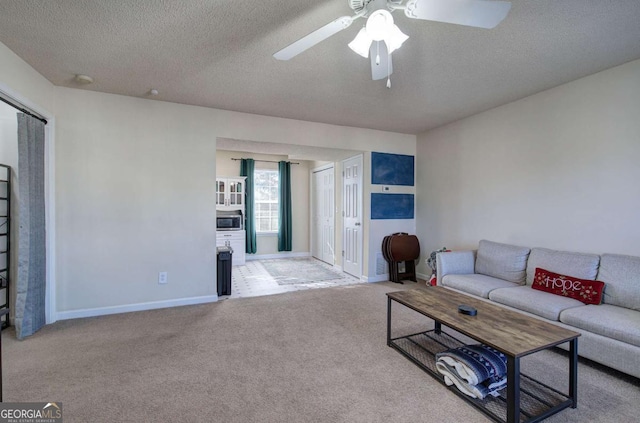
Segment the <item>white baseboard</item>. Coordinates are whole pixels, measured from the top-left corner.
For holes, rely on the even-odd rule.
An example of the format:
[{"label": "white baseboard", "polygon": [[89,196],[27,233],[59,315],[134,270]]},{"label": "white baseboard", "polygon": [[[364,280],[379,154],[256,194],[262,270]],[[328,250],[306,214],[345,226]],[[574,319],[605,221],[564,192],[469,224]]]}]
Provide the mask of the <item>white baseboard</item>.
[{"label": "white baseboard", "polygon": [[333,268],[334,270],[341,273],[343,272],[342,266],[335,264],[334,263]]},{"label": "white baseboard", "polygon": [[[383,275],[378,275],[370,277],[367,277],[363,276],[362,279],[365,282],[379,282],[390,281],[388,273]],[[428,281],[430,277],[420,273],[416,273],[417,279],[427,280]]]},{"label": "white baseboard", "polygon": [[420,273],[416,273],[417,278],[422,279],[428,281],[430,280],[431,275],[428,275]]},{"label": "white baseboard", "polygon": [[389,277],[388,273],[383,275],[379,275],[367,277],[368,276],[362,276],[361,279],[364,282],[382,282],[389,281]]},{"label": "white baseboard", "polygon": [[253,254],[246,254],[246,261],[257,260],[277,259],[286,258],[309,257],[311,256],[310,252],[281,252],[283,253],[257,255]]},{"label": "white baseboard", "polygon": [[210,296],[193,297],[167,300],[150,302],[124,305],[75,310],[56,312],[56,320],[63,320],[98,316],[148,310],[207,303],[215,302],[219,299],[217,295],[208,295]]}]

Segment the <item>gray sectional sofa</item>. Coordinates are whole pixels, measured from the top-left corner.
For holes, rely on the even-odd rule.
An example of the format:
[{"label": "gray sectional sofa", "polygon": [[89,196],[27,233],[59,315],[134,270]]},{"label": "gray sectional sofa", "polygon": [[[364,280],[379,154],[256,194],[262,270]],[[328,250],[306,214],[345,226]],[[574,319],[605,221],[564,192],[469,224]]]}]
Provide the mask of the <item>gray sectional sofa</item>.
[{"label": "gray sectional sofa", "polygon": [[[477,250],[441,253],[437,255],[437,284],[470,295],[488,300],[581,333],[578,343],[579,355],[636,377],[640,378],[640,257],[609,254],[600,255],[522,247],[482,240]],[[587,305],[575,299],[538,290],[532,288],[536,267],[560,274],[582,279],[605,282],[603,301],[600,305]]]}]

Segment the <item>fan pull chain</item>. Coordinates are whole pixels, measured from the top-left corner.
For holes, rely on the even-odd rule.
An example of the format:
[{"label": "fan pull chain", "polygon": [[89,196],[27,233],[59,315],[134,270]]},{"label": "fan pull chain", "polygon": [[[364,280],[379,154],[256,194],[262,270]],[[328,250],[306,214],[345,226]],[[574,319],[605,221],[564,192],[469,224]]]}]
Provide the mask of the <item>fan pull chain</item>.
[{"label": "fan pull chain", "polygon": [[388,57],[387,65],[388,77],[386,86],[389,90],[391,88],[390,73],[391,54],[389,52]]},{"label": "fan pull chain", "polygon": [[377,50],[376,61],[376,65],[379,65],[380,63],[379,45],[379,43],[381,42],[377,41]]}]

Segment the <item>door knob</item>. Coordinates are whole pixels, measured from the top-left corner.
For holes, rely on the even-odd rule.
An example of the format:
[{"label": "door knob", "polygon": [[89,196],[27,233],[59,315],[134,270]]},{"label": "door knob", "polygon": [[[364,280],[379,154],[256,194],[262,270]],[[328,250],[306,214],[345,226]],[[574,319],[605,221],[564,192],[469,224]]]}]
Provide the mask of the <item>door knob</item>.
[{"label": "door knob", "polygon": [[359,226],[362,224],[360,222],[356,222],[355,225],[355,226]]}]

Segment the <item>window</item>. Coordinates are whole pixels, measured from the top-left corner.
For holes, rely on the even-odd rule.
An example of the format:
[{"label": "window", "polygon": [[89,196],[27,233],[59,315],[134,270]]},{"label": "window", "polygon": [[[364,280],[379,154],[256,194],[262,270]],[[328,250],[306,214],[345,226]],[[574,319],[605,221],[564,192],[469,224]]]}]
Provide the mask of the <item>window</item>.
[{"label": "window", "polygon": [[278,220],[279,202],[278,189],[279,175],[277,170],[254,170],[254,177],[255,214],[256,226],[256,232],[268,233],[270,232],[274,233],[278,231]]}]

